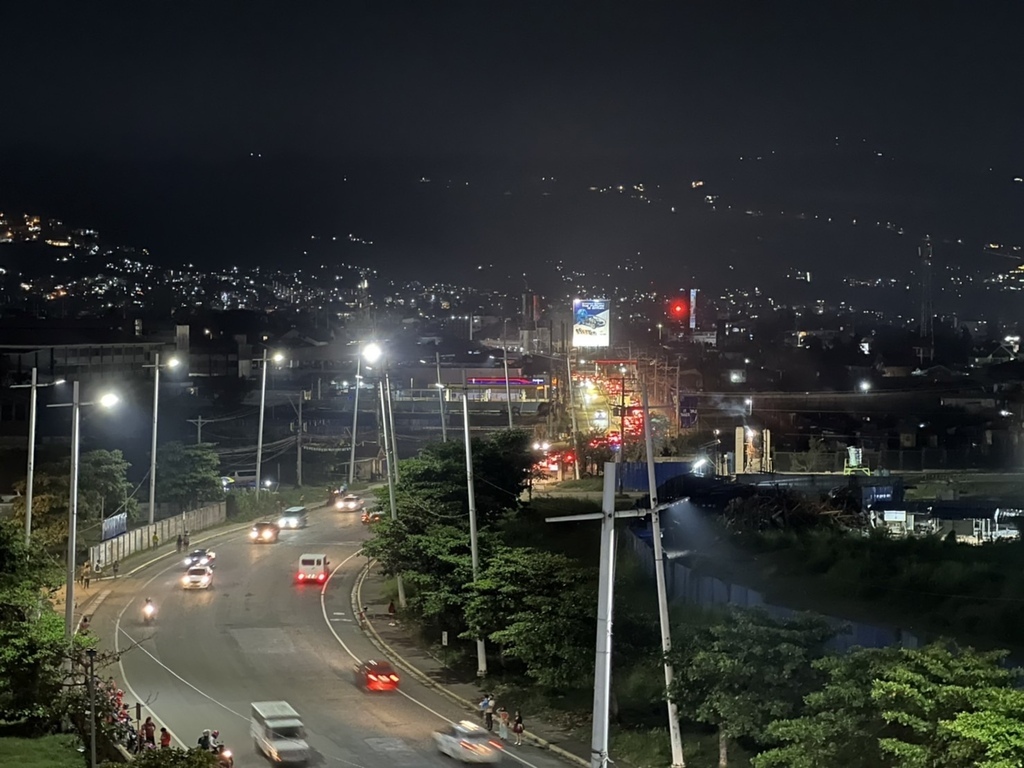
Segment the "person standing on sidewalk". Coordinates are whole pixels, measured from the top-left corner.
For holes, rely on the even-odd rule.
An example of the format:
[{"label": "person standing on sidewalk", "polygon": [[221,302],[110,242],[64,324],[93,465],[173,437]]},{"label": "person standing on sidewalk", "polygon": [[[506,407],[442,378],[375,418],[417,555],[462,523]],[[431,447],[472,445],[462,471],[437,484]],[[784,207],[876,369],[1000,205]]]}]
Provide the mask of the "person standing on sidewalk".
[{"label": "person standing on sidewalk", "polygon": [[155,531],[152,536],[152,546],[153,548],[157,548],[159,544],[159,537],[158,535]]},{"label": "person standing on sidewalk", "polygon": [[495,708],[496,704],[495,698],[491,695],[488,699],[488,704],[484,714],[485,726],[487,730],[493,732]]},{"label": "person standing on sidewalk", "polygon": [[112,571],[114,579],[117,579],[119,573],[120,567],[119,560],[115,560],[112,565]]},{"label": "person standing on sidewalk", "polygon": [[171,740],[172,738],[170,732],[164,727],[160,727],[160,749],[170,749],[171,745]]},{"label": "person standing on sidewalk", "polygon": [[184,533],[183,548],[187,550],[190,545],[190,536],[187,530]]},{"label": "person standing on sidewalk", "polygon": [[156,726],[151,717],[147,716],[145,721],[142,726],[142,735],[145,743],[154,746],[156,745],[155,737],[156,731]]},{"label": "person standing on sidewalk", "polygon": [[82,583],[85,588],[89,588],[91,579],[92,570],[88,562],[82,567]]},{"label": "person standing on sidewalk", "polygon": [[178,534],[176,541],[176,551],[180,553],[182,551],[184,540],[182,535]]},{"label": "person standing on sidewalk", "polygon": [[523,719],[520,711],[516,709],[513,718],[512,730],[515,736],[515,746],[522,746],[522,735],[525,729],[524,728]]},{"label": "person standing on sidewalk", "polygon": [[503,742],[508,740],[509,736],[510,715],[505,707],[503,706],[498,708],[498,729],[499,737]]}]

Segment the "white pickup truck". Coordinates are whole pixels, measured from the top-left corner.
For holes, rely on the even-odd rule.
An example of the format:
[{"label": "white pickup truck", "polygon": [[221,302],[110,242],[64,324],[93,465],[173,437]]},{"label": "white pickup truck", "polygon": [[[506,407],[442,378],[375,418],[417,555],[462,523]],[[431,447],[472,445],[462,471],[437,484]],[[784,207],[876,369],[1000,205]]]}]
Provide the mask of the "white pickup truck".
[{"label": "white pickup truck", "polygon": [[281,701],[252,702],[250,728],[255,747],[273,763],[283,765],[287,764],[296,765],[308,763],[311,757],[311,751],[306,739],[306,733],[299,714],[287,702]]}]

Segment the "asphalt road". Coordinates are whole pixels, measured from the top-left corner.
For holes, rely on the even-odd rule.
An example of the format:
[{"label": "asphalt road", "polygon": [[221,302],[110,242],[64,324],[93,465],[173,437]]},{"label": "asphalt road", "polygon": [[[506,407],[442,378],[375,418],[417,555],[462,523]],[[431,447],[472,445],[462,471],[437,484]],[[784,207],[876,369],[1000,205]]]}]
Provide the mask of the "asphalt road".
[{"label": "asphalt road", "polygon": [[[245,531],[210,542],[217,554],[213,586],[208,590],[184,591],[179,582],[184,569],[176,555],[158,562],[129,578],[106,583],[111,590],[93,612],[93,626],[106,638],[115,638],[122,652],[121,669],[112,671],[125,687],[128,701],[142,700],[159,725],[166,725],[181,745],[194,745],[203,728],[220,729],[222,741],[234,752],[238,768],[268,765],[265,759],[255,753],[248,731],[249,703],[256,700],[286,700],[302,714],[319,765],[366,768],[451,765],[451,760],[436,753],[430,734],[448,722],[466,719],[466,713],[426,686],[404,676],[400,693],[366,693],[353,684],[354,661],[379,655],[352,617],[350,597],[357,572],[365,562],[357,553],[366,532],[357,516],[326,509],[311,512],[309,529],[283,532],[278,544],[251,544]],[[300,554],[325,552],[336,571],[325,587],[295,584],[294,575]],[[566,765],[550,753],[528,746],[508,748],[504,765],[549,768]],[[141,604],[148,595],[158,606],[157,622],[147,627],[141,620]]]}]

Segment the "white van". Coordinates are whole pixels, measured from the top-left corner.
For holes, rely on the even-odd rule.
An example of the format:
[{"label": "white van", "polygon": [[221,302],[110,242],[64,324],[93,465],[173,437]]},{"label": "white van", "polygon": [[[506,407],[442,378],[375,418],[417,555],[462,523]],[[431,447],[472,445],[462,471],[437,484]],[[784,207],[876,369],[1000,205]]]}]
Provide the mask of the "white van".
[{"label": "white van", "polygon": [[311,756],[311,751],[307,742],[305,729],[299,715],[287,702],[282,701],[252,702],[251,711],[250,730],[256,749],[276,764],[306,764]]},{"label": "white van", "polygon": [[296,577],[297,583],[325,583],[328,576],[330,563],[325,554],[304,554],[300,556]]}]

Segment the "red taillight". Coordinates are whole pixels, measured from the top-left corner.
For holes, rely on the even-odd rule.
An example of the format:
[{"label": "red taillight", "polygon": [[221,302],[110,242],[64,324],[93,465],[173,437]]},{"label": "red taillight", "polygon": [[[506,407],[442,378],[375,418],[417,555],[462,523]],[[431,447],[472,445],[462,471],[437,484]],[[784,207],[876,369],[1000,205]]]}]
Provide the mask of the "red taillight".
[{"label": "red taillight", "polygon": [[305,577],[305,575],[301,572],[297,574],[297,579],[299,580],[303,580]]},{"label": "red taillight", "polygon": [[492,746],[496,749],[502,749],[503,745],[499,742],[493,740],[489,742],[491,746]]},{"label": "red taillight", "polygon": [[398,676],[397,676],[393,674],[389,676],[390,680],[391,680],[397,683],[399,680]]},{"label": "red taillight", "polygon": [[470,742],[466,741],[461,741],[460,746],[471,751],[476,749],[476,746]]},{"label": "red taillight", "polygon": [[372,681],[376,681],[378,679],[376,675],[371,673],[367,673],[367,679]]},{"label": "red taillight", "polygon": [[325,574],[321,573],[317,577],[319,581],[323,581],[325,578]]}]

